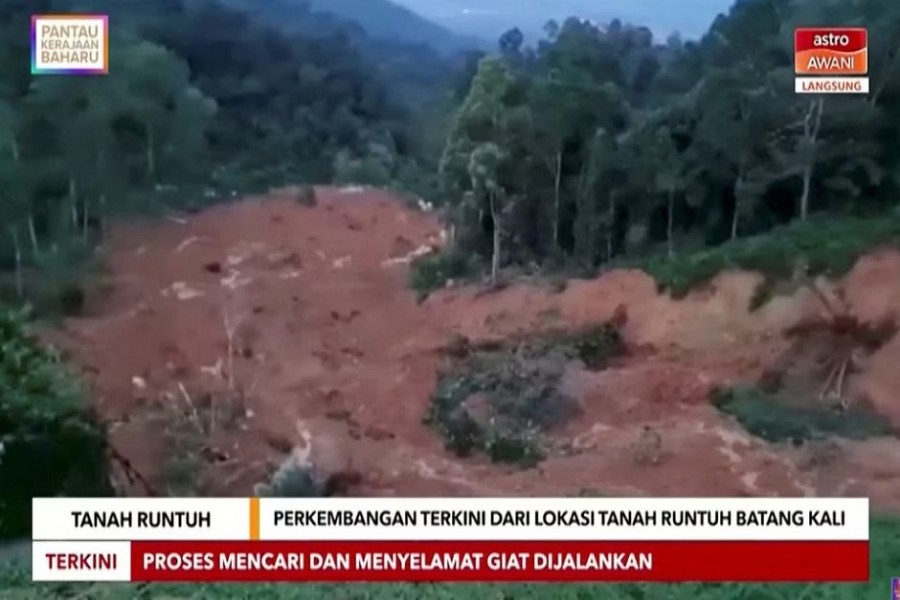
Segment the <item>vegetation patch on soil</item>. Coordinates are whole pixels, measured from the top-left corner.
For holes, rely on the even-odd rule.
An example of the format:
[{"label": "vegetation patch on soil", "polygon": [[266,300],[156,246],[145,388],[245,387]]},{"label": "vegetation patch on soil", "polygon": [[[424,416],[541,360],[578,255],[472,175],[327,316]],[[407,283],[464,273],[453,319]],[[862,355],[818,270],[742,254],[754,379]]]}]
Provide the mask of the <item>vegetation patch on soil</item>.
[{"label": "vegetation patch on soil", "polygon": [[231,450],[225,443],[229,433],[239,428],[245,418],[246,402],[243,391],[236,388],[226,388],[189,392],[183,384],[179,384],[176,390],[164,393],[157,403],[148,410],[146,416],[154,431],[159,431],[165,438],[167,451],[161,474],[164,495],[179,496],[191,496],[204,495],[212,489],[216,476],[217,466],[229,466],[236,462]]},{"label": "vegetation patch on soil", "polygon": [[800,322],[785,333],[793,343],[755,385],[715,391],[712,402],[719,410],[734,417],[750,434],[768,441],[801,443],[832,438],[859,439],[896,435],[889,420],[876,412],[864,395],[851,384],[860,362],[881,347],[897,333],[897,325],[891,320],[875,323],[863,323],[848,312],[847,307],[836,306],[822,294],[821,299],[828,314]]},{"label": "vegetation patch on soil", "polygon": [[448,448],[461,457],[484,452],[494,461],[533,466],[544,457],[542,433],[566,422],[580,412],[577,401],[561,390],[561,381],[567,367],[573,361],[581,361],[587,369],[601,370],[609,359],[623,352],[624,346],[617,328],[609,323],[575,332],[552,332],[531,340],[515,341],[472,349],[464,339],[452,345],[455,358],[439,377],[426,420],[444,436]]},{"label": "vegetation patch on soil", "polygon": [[437,253],[425,255],[413,261],[410,271],[410,285],[421,300],[434,292],[443,288],[451,281],[464,281],[471,280],[479,274],[479,266],[477,258],[454,249],[447,249]]},{"label": "vegetation patch on soil", "polygon": [[714,392],[713,403],[718,409],[736,419],[747,432],[764,440],[775,443],[787,442],[800,443],[835,437],[858,440],[895,434],[886,418],[866,407],[852,407],[842,410],[835,406],[821,405],[816,406],[811,402],[788,398],[781,394],[769,394],[755,387],[740,387]]},{"label": "vegetation patch on soil", "polygon": [[27,333],[23,314],[0,307],[0,540],[28,534],[31,526],[31,501],[33,497],[58,496],[104,496],[112,493],[108,474],[105,431],[95,420],[76,381],[67,371],[56,353],[43,347]]},{"label": "vegetation patch on soil", "polygon": [[774,291],[774,281],[792,278],[800,264],[807,276],[824,275],[839,276],[849,271],[861,256],[879,246],[897,243],[900,239],[900,210],[873,217],[814,218],[779,228],[765,234],[736,240],[710,249],[667,257],[657,257],[638,265],[657,281],[660,291],[668,290],[674,298],[684,297],[692,290],[708,282],[721,272],[729,270],[747,270],[761,273],[768,278],[752,301],[752,308],[759,308]]}]

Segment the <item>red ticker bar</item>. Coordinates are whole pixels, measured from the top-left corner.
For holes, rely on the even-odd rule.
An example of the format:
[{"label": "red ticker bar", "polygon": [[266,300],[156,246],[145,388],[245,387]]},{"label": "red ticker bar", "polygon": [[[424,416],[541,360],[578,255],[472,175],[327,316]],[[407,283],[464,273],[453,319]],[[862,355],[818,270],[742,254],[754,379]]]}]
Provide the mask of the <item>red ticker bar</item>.
[{"label": "red ticker bar", "polygon": [[861,582],[869,580],[869,543],[865,541],[819,541],[613,542],[431,541],[295,542],[263,541],[205,542],[179,541],[159,542],[131,541],[131,581],[152,582],[620,582]]}]

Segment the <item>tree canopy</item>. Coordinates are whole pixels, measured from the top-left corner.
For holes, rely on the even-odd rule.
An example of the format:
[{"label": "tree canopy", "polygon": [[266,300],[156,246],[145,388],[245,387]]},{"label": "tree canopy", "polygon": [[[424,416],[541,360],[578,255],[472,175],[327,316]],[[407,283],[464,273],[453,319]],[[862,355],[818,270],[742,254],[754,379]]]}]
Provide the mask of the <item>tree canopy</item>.
[{"label": "tree canopy", "polygon": [[[530,217],[504,221],[506,237],[517,240],[501,260],[505,265],[564,261],[590,268],[662,245],[670,256],[697,244],[714,244],[766,231],[779,224],[806,220],[816,213],[872,213],[897,200],[899,154],[896,145],[900,68],[896,42],[900,39],[900,4],[884,1],[739,0],[697,41],[684,41],[675,35],[662,43],[646,28],[614,21],[604,26],[576,18],[547,23],[545,38],[534,47],[525,47],[515,28],[499,38],[496,57],[483,58],[466,97],[462,101],[444,151],[444,194],[450,204],[467,203],[465,193],[476,191],[460,167],[488,141],[502,149],[503,164],[522,166],[498,171],[497,193],[516,198],[516,212]],[[852,96],[815,96],[793,93],[793,33],[795,26],[836,24],[869,26],[872,94]],[[490,255],[491,218],[485,223],[472,223],[459,239],[473,251]],[[518,129],[514,145],[501,125],[511,120],[530,123]],[[503,71],[505,86],[487,85]]]}]

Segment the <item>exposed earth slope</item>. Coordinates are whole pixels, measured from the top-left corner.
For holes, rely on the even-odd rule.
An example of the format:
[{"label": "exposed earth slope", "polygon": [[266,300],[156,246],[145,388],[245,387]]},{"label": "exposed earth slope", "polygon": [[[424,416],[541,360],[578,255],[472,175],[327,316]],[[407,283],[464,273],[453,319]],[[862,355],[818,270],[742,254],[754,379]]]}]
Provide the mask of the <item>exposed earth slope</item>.
[{"label": "exposed earth slope", "polygon": [[[571,281],[563,291],[521,284],[488,294],[473,288],[445,289],[419,305],[406,284],[408,258],[421,246],[441,244],[441,228],[432,216],[410,210],[382,191],[319,189],[317,207],[305,207],[284,195],[253,199],[177,219],[117,225],[105,247],[106,276],[89,295],[87,316],[69,320],[49,337],[68,350],[89,381],[99,412],[113,424],[112,443],[158,494],[171,485],[179,459],[197,493],[249,494],[291,452],[304,454],[323,471],[345,475],[341,493],[364,495],[553,495],[581,493],[679,495],[870,495],[876,506],[900,508],[900,442],[893,438],[831,444],[823,460],[821,448],[770,445],[752,437],[709,403],[712,389],[758,378],[794,350],[786,331],[823,311],[820,300],[807,290],[780,297],[753,313],[746,310],[759,278],[748,274],[723,274],[707,289],[678,302],[657,294],[654,282],[640,271],[615,271],[591,281]],[[537,330],[601,322],[619,316],[629,352],[601,373],[570,365],[564,382],[581,406],[581,415],[552,433],[560,449],[531,470],[494,464],[478,458],[460,459],[447,452],[440,437],[422,422],[447,344],[463,335],[474,343]],[[841,283],[847,305],[860,320],[876,322],[900,305],[900,255],[886,251],[866,258]],[[895,337],[860,364],[847,380],[849,394],[869,402],[900,427],[900,340]],[[660,458],[647,465],[635,456],[647,426],[660,434]],[[147,492],[136,479],[132,493]]]}]

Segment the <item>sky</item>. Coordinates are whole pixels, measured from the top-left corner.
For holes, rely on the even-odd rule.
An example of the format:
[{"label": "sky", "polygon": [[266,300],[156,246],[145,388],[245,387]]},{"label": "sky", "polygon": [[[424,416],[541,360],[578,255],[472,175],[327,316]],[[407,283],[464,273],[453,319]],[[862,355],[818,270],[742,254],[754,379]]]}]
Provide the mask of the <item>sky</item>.
[{"label": "sky", "polygon": [[550,19],[562,20],[569,15],[605,22],[617,17],[624,21],[649,27],[657,36],[664,38],[674,31],[679,31],[685,39],[698,37],[704,33],[717,14],[728,10],[734,0],[394,0],[426,17],[458,32],[492,39],[515,25],[528,34],[540,32],[543,25]]}]

